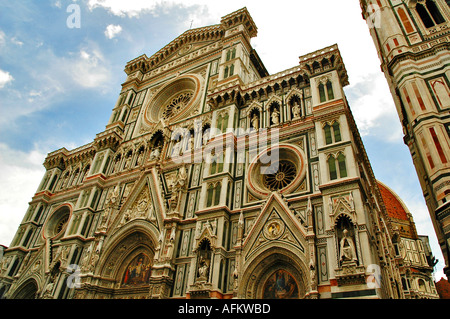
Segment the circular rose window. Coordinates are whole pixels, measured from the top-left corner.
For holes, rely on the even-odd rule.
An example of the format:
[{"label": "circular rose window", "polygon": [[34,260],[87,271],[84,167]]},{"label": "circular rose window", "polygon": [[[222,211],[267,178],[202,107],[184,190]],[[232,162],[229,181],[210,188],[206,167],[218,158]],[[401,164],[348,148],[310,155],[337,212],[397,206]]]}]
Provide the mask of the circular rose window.
[{"label": "circular rose window", "polygon": [[191,91],[187,91],[178,94],[170,101],[168,105],[166,105],[164,109],[165,109],[162,115],[164,119],[168,119],[176,115],[181,111],[188,105],[191,100],[194,93]]},{"label": "circular rose window", "polygon": [[43,234],[45,238],[53,238],[61,235],[66,228],[71,214],[71,209],[67,206],[63,206],[54,212],[53,212],[49,219],[45,222],[44,227],[44,232]]},{"label": "circular rose window", "polygon": [[283,160],[278,163],[278,170],[274,169],[272,172],[268,172],[263,175],[263,182],[265,187],[270,190],[273,191],[281,190],[291,184],[294,180],[296,176],[297,169],[294,163],[287,160]]},{"label": "circular rose window", "polygon": [[154,124],[163,119],[167,122],[172,122],[188,116],[193,111],[195,106],[198,105],[201,96],[200,91],[202,80],[196,75],[184,75],[165,85],[157,92],[147,105],[144,118],[148,124]]},{"label": "circular rose window", "polygon": [[306,177],[305,156],[303,150],[297,146],[289,144],[281,144],[261,152],[250,165],[247,176],[248,182],[248,188],[251,193],[258,198],[263,199],[275,191],[282,193],[289,193],[295,191]]}]

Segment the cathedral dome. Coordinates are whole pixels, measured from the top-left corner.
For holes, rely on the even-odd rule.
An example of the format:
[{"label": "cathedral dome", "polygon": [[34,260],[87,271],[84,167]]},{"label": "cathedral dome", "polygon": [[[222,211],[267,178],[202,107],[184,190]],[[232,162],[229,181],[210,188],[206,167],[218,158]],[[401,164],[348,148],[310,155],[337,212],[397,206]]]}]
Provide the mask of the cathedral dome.
[{"label": "cathedral dome", "polygon": [[391,218],[409,221],[408,215],[410,214],[408,209],[398,195],[392,190],[384,184],[379,181],[377,181],[380,192],[386,208],[388,214]]}]

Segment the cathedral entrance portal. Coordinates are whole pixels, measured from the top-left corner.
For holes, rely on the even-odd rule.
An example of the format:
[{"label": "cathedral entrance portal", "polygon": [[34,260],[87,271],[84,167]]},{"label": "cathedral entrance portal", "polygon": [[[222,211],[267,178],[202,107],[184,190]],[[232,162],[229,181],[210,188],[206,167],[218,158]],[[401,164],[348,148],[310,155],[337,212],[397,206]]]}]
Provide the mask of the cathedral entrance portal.
[{"label": "cathedral entrance portal", "polygon": [[278,248],[276,253],[271,250],[260,255],[251,262],[245,271],[241,282],[240,293],[242,298],[253,299],[301,299],[305,298],[307,287],[307,275],[302,266],[302,262],[294,256],[289,256],[291,253]]},{"label": "cathedral entrance portal", "polygon": [[262,294],[263,299],[299,299],[299,291],[297,282],[294,278],[290,273],[283,269],[279,269],[273,273],[269,277],[264,284]]}]

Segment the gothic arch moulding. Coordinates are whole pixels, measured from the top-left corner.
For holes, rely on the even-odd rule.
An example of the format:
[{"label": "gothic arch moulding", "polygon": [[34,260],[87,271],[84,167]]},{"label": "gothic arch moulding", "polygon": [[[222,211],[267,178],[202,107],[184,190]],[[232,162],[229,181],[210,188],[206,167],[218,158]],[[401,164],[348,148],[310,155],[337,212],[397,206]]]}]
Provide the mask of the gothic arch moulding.
[{"label": "gothic arch moulding", "polygon": [[157,245],[157,239],[159,236],[159,232],[153,224],[143,220],[135,220],[126,225],[107,242],[101,255],[106,257],[100,259],[99,274],[104,277],[115,279],[116,285],[120,285],[123,279],[122,276],[126,268],[141,254],[152,263]]},{"label": "gothic arch moulding", "polygon": [[26,280],[20,287],[16,289],[13,295],[8,298],[15,299],[36,299],[39,291],[40,291],[38,283],[34,278],[29,278],[31,279]]},{"label": "gothic arch moulding", "polygon": [[244,266],[243,275],[241,280],[238,294],[240,298],[253,299],[302,299],[306,297],[308,286],[308,273],[304,264],[295,253],[286,248],[280,247],[271,247],[256,256]]}]

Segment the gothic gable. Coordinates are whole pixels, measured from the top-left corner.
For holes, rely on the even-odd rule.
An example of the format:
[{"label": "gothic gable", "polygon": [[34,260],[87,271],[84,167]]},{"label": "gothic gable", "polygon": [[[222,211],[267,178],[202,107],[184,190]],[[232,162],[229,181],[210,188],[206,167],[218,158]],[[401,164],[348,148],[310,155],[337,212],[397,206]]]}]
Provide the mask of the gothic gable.
[{"label": "gothic gable", "polygon": [[305,254],[305,248],[307,244],[305,239],[306,235],[306,231],[294,215],[286,202],[282,199],[280,194],[273,192],[263,206],[259,215],[253,224],[252,228],[243,242],[243,246],[245,259],[250,259],[252,255],[257,254],[266,247],[276,245],[292,247]]},{"label": "gothic gable", "polygon": [[152,181],[152,174],[147,175],[143,175],[140,180],[136,182],[134,187],[115,218],[115,219],[111,226],[111,230],[113,233],[118,231],[127,224],[135,220],[145,220],[153,224],[157,229],[161,229],[161,225],[163,224],[163,211],[164,207],[159,199],[156,191],[154,191],[155,187]]}]

